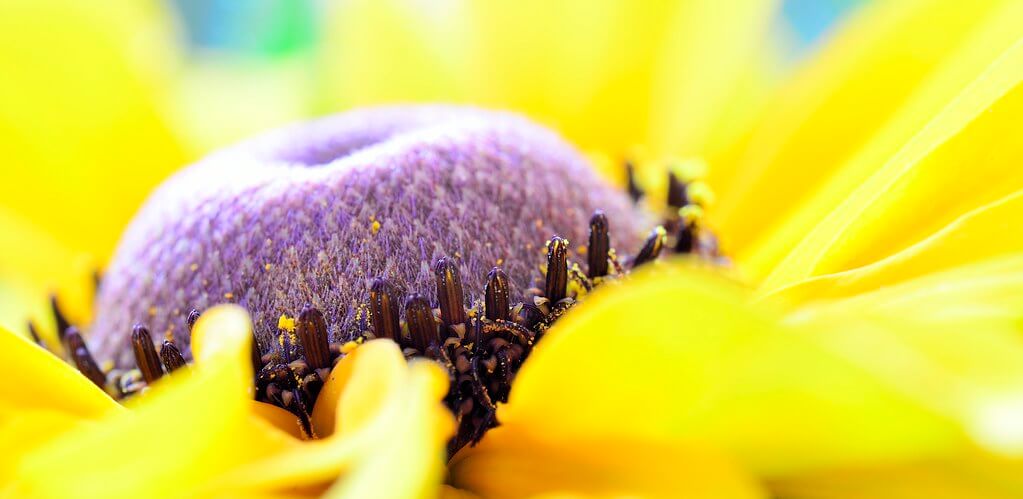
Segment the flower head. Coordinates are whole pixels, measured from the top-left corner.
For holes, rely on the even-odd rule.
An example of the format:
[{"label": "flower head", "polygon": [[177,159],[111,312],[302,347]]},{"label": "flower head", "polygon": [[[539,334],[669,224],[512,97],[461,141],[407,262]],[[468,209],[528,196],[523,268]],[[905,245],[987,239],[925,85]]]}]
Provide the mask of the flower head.
[{"label": "flower head", "polygon": [[154,194],[127,231],[101,285],[91,343],[99,359],[113,359],[121,366],[134,365],[128,338],[133,324],[144,323],[157,335],[174,339],[189,357],[188,313],[222,302],[238,303],[251,312],[258,340],[265,350],[273,349],[281,316],[296,316],[307,303],[321,310],[332,339],[343,342],[354,339],[355,323],[366,314],[371,278],[387,278],[396,288],[396,301],[411,291],[425,293],[433,288],[433,262],[444,256],[454,257],[466,289],[482,290],[491,269],[500,266],[509,277],[509,294],[517,301],[531,285],[544,241],[556,234],[583,243],[591,214],[597,209],[605,210],[619,249],[635,250],[645,221],[623,193],[601,182],[575,151],[554,134],[513,115],[458,108],[416,107],[376,109],[349,113],[271,133],[215,155],[180,173]]}]

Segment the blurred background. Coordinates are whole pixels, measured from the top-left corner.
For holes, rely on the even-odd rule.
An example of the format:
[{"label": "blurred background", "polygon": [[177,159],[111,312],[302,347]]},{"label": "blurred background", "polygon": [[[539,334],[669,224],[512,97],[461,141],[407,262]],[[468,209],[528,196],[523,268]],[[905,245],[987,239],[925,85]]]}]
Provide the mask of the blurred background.
[{"label": "blurred background", "polygon": [[360,105],[394,102],[447,101],[516,109],[558,129],[598,160],[614,161],[638,148],[707,157],[725,153],[771,89],[859,1],[855,0],[810,0],[711,2],[637,2],[605,0],[490,2],[455,0],[134,0],[91,2],[68,0],[0,0],[0,169],[4,189],[0,201],[0,325],[22,331],[26,315],[45,316],[46,294],[58,290],[75,320],[88,320],[92,275],[110,256],[122,229],[150,190],[176,169],[218,147],[267,128]]}]

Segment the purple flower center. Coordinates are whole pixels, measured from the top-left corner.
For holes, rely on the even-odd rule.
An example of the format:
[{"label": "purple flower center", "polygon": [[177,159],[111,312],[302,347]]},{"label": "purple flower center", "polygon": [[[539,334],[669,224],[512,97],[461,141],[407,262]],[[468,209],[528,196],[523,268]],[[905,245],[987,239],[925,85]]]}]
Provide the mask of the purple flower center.
[{"label": "purple flower center", "polygon": [[251,311],[259,344],[269,349],[282,313],[293,317],[308,303],[323,311],[332,339],[343,340],[353,324],[364,316],[370,278],[386,277],[403,293],[416,292],[433,297],[433,261],[444,256],[452,257],[460,268],[468,301],[480,301],[487,272],[500,265],[510,278],[513,298],[520,297],[539,275],[546,240],[556,234],[585,247],[589,216],[602,208],[610,219],[614,246],[630,252],[638,246],[645,220],[622,193],[602,182],[574,149],[550,131],[510,114],[452,107],[406,107],[355,111],[276,131],[216,154],[178,173],[154,193],[126,231],[100,288],[91,338],[99,359],[113,359],[120,367],[133,365],[130,341],[133,324],[146,323],[155,336],[171,335],[187,357],[190,353],[186,317],[190,311],[232,301]]}]

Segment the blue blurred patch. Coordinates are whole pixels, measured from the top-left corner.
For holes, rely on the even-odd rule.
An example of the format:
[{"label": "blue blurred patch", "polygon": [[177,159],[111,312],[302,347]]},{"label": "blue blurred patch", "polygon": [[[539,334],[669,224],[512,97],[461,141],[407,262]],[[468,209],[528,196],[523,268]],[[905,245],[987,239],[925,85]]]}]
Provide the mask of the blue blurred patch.
[{"label": "blue blurred patch", "polygon": [[798,42],[805,45],[809,44],[815,41],[837,20],[849,10],[865,0],[785,0],[782,9],[782,14],[787,22],[792,28]]}]

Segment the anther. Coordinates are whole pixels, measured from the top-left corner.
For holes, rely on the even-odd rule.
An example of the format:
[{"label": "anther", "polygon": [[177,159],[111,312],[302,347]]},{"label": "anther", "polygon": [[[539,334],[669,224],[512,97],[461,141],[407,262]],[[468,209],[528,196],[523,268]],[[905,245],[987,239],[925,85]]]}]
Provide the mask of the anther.
[{"label": "anther", "polygon": [[657,259],[664,247],[666,240],[666,231],[661,225],[654,229],[646,240],[643,246],[633,261],[632,266],[634,268],[653,260]]},{"label": "anther", "polygon": [[509,320],[510,293],[508,277],[500,268],[494,267],[488,275],[488,279],[485,288],[485,314],[486,318],[493,321],[500,320]]},{"label": "anther", "polygon": [[131,342],[137,365],[147,384],[152,384],[164,374],[160,358],[152,341],[150,333],[146,327],[137,323],[133,328],[131,335]]},{"label": "anther", "polygon": [[196,309],[192,308],[186,318],[185,322],[189,332],[191,332],[193,329],[200,316],[200,312]]},{"label": "anther", "polygon": [[50,295],[50,301],[51,309],[54,317],[57,330],[58,338],[63,341],[65,339],[66,331],[71,325],[65,314],[62,311],[56,295]]},{"label": "anther", "polygon": [[401,336],[399,311],[392,285],[384,278],[376,278],[371,281],[370,288],[370,317],[374,334],[378,338],[388,338],[400,342]]},{"label": "anther", "polygon": [[176,346],[171,342],[167,340],[164,340],[159,353],[162,362],[168,373],[170,373],[186,366],[186,361]]},{"label": "anther", "polygon": [[545,296],[552,302],[558,302],[566,297],[568,277],[567,257],[568,241],[558,236],[553,237],[548,245],[547,262],[547,270],[545,286]]},{"label": "anther", "polygon": [[447,257],[443,257],[437,260],[434,268],[436,280],[438,301],[441,312],[441,320],[447,326],[465,323],[467,319],[464,307],[464,296],[458,268],[454,261]]},{"label": "anther", "polygon": [[306,361],[312,369],[317,369],[331,366],[330,350],[327,326],[321,311],[307,304],[300,313],[296,323],[295,331],[299,340],[303,347]]},{"label": "anther", "polygon": [[679,179],[674,172],[670,171],[668,173],[668,182],[667,203],[669,207],[676,209],[680,208],[688,204],[687,199],[687,185]]},{"label": "anther", "polygon": [[46,349],[47,348],[44,342],[39,334],[34,322],[30,321],[28,323],[28,331],[33,341],[38,345]]},{"label": "anther", "polygon": [[608,272],[608,262],[610,247],[609,229],[607,217],[602,210],[597,210],[593,215],[590,221],[589,245],[587,250],[588,262],[588,277],[593,278],[606,276]]},{"label": "anther", "polygon": [[643,190],[639,186],[635,176],[634,166],[631,161],[626,161],[625,165],[627,180],[627,187],[628,193],[632,201],[635,203],[642,199],[645,194]]},{"label": "anther", "polygon": [[416,348],[421,352],[425,352],[437,338],[437,327],[428,301],[424,297],[414,294],[408,297],[405,303],[405,317],[412,344]]},{"label": "anther", "polygon": [[106,377],[91,355],[81,335],[75,327],[69,327],[65,332],[64,339],[71,359],[78,370],[97,386],[102,389],[105,387]]}]

